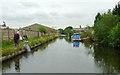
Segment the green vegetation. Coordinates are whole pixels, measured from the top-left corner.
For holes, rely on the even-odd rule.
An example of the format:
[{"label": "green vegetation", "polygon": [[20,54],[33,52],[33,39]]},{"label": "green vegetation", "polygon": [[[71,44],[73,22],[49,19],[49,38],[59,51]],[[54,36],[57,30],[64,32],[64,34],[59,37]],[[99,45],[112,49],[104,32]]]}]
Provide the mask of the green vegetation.
[{"label": "green vegetation", "polygon": [[69,36],[73,35],[74,31],[73,32],[73,27],[69,26],[64,29],[64,33]]},{"label": "green vegetation", "polygon": [[112,48],[108,46],[104,45],[100,45],[96,44],[96,41],[95,43],[87,42],[82,43],[82,42],[80,43],[84,44],[85,48],[90,49],[86,52],[88,55],[92,55],[94,57],[94,61],[97,67],[98,65],[99,69],[100,67],[102,71],[103,69],[103,73],[109,73],[107,74],[116,73],[120,73],[120,69],[119,65],[120,67],[119,61],[120,63],[120,53],[119,49]]},{"label": "green vegetation", "polygon": [[117,24],[118,25],[114,27],[110,32],[109,39],[110,41],[109,45],[115,47],[115,46],[120,47],[120,22]]},{"label": "green vegetation", "polygon": [[98,45],[100,46],[95,46],[94,44],[94,53],[93,54],[95,63],[101,68],[103,69],[104,73],[111,73],[109,74],[114,73],[120,73],[120,68],[119,65],[120,67],[119,61],[120,63],[120,53],[119,49],[116,49],[108,47],[101,45],[103,46]]},{"label": "green vegetation", "polygon": [[39,26],[38,30],[41,32],[45,33],[44,34],[48,33],[48,31],[45,27],[41,26]]},{"label": "green vegetation", "polygon": [[118,3],[112,11],[110,10],[108,10],[108,12],[103,14],[99,13],[96,15],[94,22],[94,26],[92,27],[88,26],[85,28],[85,32],[81,33],[80,36],[85,37],[89,37],[95,41],[99,44],[102,44],[113,47],[120,47],[120,3]]},{"label": "green vegetation", "polygon": [[2,56],[10,55],[11,54],[17,52],[22,49],[25,49],[21,46],[18,48],[12,48],[2,49]]},{"label": "green vegetation", "polygon": [[85,31],[82,33],[80,33],[81,38],[82,37],[90,37],[92,40],[94,36],[93,35],[93,31],[94,33],[93,28],[94,27],[87,26],[86,28],[85,26]]},{"label": "green vegetation", "polygon": [[[49,36],[43,36],[38,38],[38,37],[30,39],[28,39],[29,43],[28,44],[30,47],[31,49],[33,46],[37,46],[36,45],[41,43],[41,44],[53,39],[54,38],[59,36],[57,35],[51,35]],[[6,48],[2,49],[2,56],[10,55],[11,54],[19,51],[25,48],[23,47],[24,43],[25,42],[20,42],[20,44],[19,48],[11,48],[12,47],[14,46],[11,46],[10,48]],[[7,43],[6,45],[8,45]],[[8,41],[8,43],[9,43],[9,42]]]},{"label": "green vegetation", "polygon": [[118,5],[116,5],[112,12],[113,15],[117,15],[120,16],[120,3],[119,1]]},{"label": "green vegetation", "polygon": [[102,43],[108,43],[109,40],[107,39],[110,37],[108,37],[110,33],[110,30],[114,27],[116,26],[119,21],[119,17],[115,15],[110,14],[108,13],[109,14],[104,14],[101,19],[102,20],[98,20],[94,25],[94,29],[95,33],[94,32],[95,38],[96,40]]},{"label": "green vegetation", "polygon": [[69,37],[65,36],[64,39],[69,43],[71,43],[72,42],[71,37]]},{"label": "green vegetation", "polygon": [[64,34],[68,36],[74,35],[72,34],[76,31],[73,31],[73,27],[69,26],[64,29],[64,30],[60,28],[59,30],[58,28],[58,30],[60,34]]},{"label": "green vegetation", "polygon": [[120,47],[120,22],[119,24],[120,20],[120,5],[118,2],[118,6],[117,4],[111,13],[111,10],[110,10],[106,13],[102,14],[98,13],[95,18],[94,25],[94,38],[99,44],[103,44],[108,45],[114,47]]},{"label": "green vegetation", "polygon": [[[13,47],[14,47],[14,41],[12,40],[7,41],[9,40],[5,41],[2,41],[2,49]],[[21,43],[21,42],[20,41],[20,43]]]},{"label": "green vegetation", "polygon": [[58,30],[60,34],[64,34],[64,30],[60,28],[59,30],[58,28]]}]

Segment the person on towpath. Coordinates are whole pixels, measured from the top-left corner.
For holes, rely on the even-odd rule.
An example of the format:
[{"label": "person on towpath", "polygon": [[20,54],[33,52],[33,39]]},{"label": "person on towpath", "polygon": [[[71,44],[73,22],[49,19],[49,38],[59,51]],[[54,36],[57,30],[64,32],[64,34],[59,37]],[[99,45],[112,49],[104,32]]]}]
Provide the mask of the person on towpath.
[{"label": "person on towpath", "polygon": [[14,34],[14,37],[15,47],[17,47],[17,44],[19,48],[19,30],[18,32]]}]

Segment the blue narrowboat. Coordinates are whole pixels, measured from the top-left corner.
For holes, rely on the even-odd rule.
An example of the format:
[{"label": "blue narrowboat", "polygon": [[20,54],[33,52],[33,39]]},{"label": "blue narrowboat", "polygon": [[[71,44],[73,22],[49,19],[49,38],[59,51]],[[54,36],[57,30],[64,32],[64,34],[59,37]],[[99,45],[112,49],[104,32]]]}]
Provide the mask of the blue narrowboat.
[{"label": "blue narrowboat", "polygon": [[72,40],[75,41],[81,41],[79,33],[74,33],[72,37]]}]

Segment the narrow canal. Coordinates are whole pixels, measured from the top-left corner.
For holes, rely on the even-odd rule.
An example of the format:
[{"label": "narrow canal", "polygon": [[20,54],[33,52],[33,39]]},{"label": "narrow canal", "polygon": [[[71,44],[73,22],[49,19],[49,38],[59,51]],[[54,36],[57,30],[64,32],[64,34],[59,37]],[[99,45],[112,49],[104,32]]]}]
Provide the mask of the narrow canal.
[{"label": "narrow canal", "polygon": [[109,48],[102,46],[98,46],[93,43],[88,42],[84,43],[80,42],[72,43],[71,40],[66,37],[59,37],[59,38],[50,42],[49,43],[42,46],[36,49],[30,53],[26,53],[15,58],[11,60],[7,61],[3,63],[2,68],[4,73],[120,73],[120,51],[112,49],[113,48]]}]

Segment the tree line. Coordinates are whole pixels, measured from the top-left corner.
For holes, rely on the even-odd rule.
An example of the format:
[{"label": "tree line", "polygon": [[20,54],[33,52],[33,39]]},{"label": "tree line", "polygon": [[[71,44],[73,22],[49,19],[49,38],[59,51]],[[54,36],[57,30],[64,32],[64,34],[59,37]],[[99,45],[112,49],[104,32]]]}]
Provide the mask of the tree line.
[{"label": "tree line", "polygon": [[69,26],[67,27],[63,30],[62,28],[58,29],[58,30],[60,34],[64,34],[69,36],[74,35],[72,34],[76,31],[74,31],[72,26]]},{"label": "tree line", "polygon": [[102,13],[98,13],[95,18],[94,23],[93,29],[94,31],[93,37],[95,41],[96,41],[100,44],[103,44],[114,47],[120,47],[120,2],[112,9],[114,10],[110,10],[110,8],[107,13],[103,13],[102,15]]},{"label": "tree line", "polygon": [[[99,44],[102,44],[107,45],[113,47],[120,47],[120,2],[117,4],[116,4],[114,8],[112,9],[114,10],[109,9],[106,13],[99,13],[99,11],[95,17],[94,24],[91,28],[90,26],[85,27],[85,32],[81,33],[80,36],[84,36],[86,37],[88,36]],[[58,29],[61,34],[71,35],[76,31],[73,31],[73,27],[69,26],[67,27],[63,30],[64,29]]]}]

